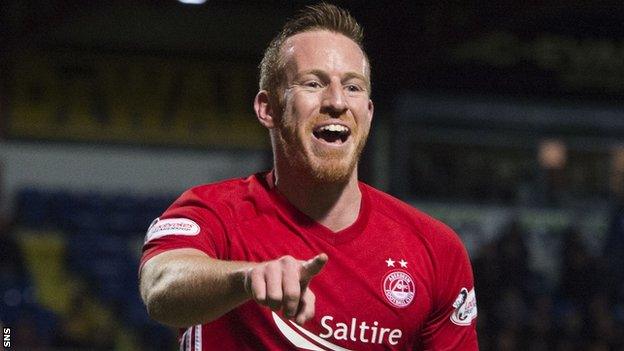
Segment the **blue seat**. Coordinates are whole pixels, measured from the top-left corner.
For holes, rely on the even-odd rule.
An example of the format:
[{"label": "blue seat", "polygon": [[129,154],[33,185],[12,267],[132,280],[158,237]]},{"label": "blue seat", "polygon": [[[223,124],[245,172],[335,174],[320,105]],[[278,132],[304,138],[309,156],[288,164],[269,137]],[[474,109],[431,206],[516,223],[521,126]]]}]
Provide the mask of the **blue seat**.
[{"label": "blue seat", "polygon": [[65,230],[71,229],[69,220],[76,211],[80,209],[80,205],[76,200],[74,195],[68,191],[62,190],[56,190],[50,194],[49,209],[52,224],[60,229]]},{"label": "blue seat", "polygon": [[24,188],[18,191],[16,198],[17,219],[19,223],[30,228],[43,228],[49,221],[49,195],[44,191],[32,188]]}]

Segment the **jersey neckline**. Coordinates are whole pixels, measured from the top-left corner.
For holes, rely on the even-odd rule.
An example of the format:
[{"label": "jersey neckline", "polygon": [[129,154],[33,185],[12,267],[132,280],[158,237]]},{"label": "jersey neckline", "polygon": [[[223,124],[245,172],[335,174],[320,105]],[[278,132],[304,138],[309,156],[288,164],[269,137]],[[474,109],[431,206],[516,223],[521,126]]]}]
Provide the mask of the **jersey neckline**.
[{"label": "jersey neckline", "polygon": [[344,229],[335,232],[308,216],[296,207],[284,196],[277,191],[274,186],[274,170],[257,174],[256,177],[265,189],[279,213],[287,220],[303,231],[317,236],[329,243],[333,245],[337,245],[348,242],[354,239],[362,233],[366,227],[370,216],[370,200],[367,186],[363,183],[358,181],[358,186],[361,193],[361,201],[358,216],[354,223]]}]

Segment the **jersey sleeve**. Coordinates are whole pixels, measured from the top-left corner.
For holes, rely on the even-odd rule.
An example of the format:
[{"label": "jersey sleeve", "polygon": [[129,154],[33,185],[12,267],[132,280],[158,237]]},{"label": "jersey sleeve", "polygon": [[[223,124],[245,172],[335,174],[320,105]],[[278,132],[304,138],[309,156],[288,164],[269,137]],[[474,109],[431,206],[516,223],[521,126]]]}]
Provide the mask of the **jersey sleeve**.
[{"label": "jersey sleeve", "polygon": [[222,218],[223,213],[218,213],[215,206],[211,206],[201,199],[195,190],[191,189],[186,192],[171,205],[160,217],[155,219],[147,230],[141,259],[140,267],[151,258],[165,251],[182,248],[191,248],[199,250],[214,258],[221,259],[226,259],[226,249],[225,229]]},{"label": "jersey sleeve", "polygon": [[436,244],[437,259],[434,295],[435,300],[432,313],[425,326],[422,336],[423,350],[478,350],[478,343],[476,331],[476,325],[477,309],[472,268],[468,255],[458,236],[449,228],[442,224]]}]

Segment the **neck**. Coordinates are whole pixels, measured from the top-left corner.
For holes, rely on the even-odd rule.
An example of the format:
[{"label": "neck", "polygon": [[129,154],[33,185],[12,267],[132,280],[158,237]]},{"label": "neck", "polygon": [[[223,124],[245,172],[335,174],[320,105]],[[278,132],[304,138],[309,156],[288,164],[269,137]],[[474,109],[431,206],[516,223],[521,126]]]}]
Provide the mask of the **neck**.
[{"label": "neck", "polygon": [[346,228],[356,221],[359,213],[361,202],[361,194],[358,184],[356,167],[347,181],[332,183],[324,183],[316,181],[307,174],[298,174],[294,169],[287,167],[279,167],[276,163],[275,172],[275,185],[278,191],[290,201],[295,207],[316,221],[335,232]]}]

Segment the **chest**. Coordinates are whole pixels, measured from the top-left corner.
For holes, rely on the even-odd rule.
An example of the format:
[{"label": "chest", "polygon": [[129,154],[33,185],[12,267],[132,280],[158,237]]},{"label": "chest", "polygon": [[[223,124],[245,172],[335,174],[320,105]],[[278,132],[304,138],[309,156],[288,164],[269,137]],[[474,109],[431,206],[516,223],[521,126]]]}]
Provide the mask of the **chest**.
[{"label": "chest", "polygon": [[433,307],[432,290],[435,283],[430,256],[424,246],[409,229],[382,223],[371,224],[352,240],[341,242],[325,237],[326,233],[318,233],[267,218],[259,218],[253,221],[248,221],[231,228],[229,248],[230,259],[237,260],[264,261],[288,255],[304,261],[324,251],[329,257],[329,261],[321,273],[311,281],[310,287],[316,296],[316,313],[314,319],[305,325],[307,330],[317,336],[353,349],[364,349],[375,346],[403,347],[414,342],[413,336],[419,334]]}]

